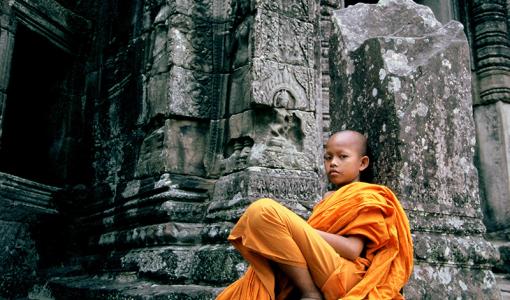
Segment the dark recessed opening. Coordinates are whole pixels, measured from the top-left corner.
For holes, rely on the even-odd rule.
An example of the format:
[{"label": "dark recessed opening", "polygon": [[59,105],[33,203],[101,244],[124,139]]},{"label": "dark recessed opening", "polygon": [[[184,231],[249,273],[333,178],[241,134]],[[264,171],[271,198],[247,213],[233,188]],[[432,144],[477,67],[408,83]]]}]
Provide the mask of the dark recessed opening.
[{"label": "dark recessed opening", "polygon": [[41,36],[19,24],[16,32],[16,36],[11,67],[11,73],[5,106],[4,120],[2,122],[2,131],[0,151],[0,171],[48,184],[61,184],[62,180],[59,170],[58,162],[59,144],[63,145],[65,133],[62,127],[62,120],[65,113],[64,89],[66,76],[71,65],[71,60],[70,56]]},{"label": "dark recessed opening", "polygon": [[345,7],[359,3],[373,4],[377,4],[378,2],[378,0],[369,0],[363,1],[349,0],[345,0]]}]

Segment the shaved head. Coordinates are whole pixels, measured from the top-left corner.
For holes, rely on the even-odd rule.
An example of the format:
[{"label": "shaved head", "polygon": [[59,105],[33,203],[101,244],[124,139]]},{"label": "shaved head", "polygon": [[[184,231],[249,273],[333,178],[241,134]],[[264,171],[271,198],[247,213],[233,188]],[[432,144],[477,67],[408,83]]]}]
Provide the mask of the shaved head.
[{"label": "shaved head", "polygon": [[348,141],[353,146],[357,149],[361,157],[367,155],[367,139],[364,135],[359,132],[352,130],[344,130],[333,133],[328,140],[327,144],[334,143],[340,140],[344,141]]}]

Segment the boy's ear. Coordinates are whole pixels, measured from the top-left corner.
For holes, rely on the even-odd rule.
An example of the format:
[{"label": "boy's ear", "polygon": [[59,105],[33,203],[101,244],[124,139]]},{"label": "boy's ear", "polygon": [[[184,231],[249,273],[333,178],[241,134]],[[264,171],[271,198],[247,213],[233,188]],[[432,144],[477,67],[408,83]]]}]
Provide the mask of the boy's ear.
[{"label": "boy's ear", "polygon": [[360,172],[364,170],[368,167],[369,163],[369,157],[367,156],[363,156],[362,158],[361,156],[361,161],[359,170]]}]

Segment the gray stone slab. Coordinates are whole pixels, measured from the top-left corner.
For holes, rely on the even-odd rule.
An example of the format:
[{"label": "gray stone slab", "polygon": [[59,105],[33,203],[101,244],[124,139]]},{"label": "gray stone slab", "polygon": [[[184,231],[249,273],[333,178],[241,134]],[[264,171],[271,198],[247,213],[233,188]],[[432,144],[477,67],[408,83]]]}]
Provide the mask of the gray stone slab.
[{"label": "gray stone slab", "polygon": [[483,204],[485,223],[490,231],[496,231],[510,227],[510,171],[508,167],[508,157],[510,157],[510,134],[509,130],[510,126],[510,104],[499,102],[494,104],[480,106],[474,107],[474,116],[477,124],[476,128],[478,141],[478,158],[480,166],[480,175],[481,187],[485,201]]}]

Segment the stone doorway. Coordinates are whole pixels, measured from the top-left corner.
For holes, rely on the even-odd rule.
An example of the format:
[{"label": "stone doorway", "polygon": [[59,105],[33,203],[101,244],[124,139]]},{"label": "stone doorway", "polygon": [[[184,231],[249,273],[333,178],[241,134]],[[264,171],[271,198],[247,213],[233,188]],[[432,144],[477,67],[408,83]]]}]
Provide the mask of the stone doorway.
[{"label": "stone doorway", "polygon": [[64,121],[68,106],[66,98],[66,79],[72,60],[70,55],[60,49],[43,37],[20,24],[17,28],[11,67],[11,73],[5,106],[5,117],[2,123],[2,132],[0,152],[0,171],[42,183],[54,185],[62,184],[65,173],[61,169],[65,167],[59,163],[65,151],[67,130]]}]

